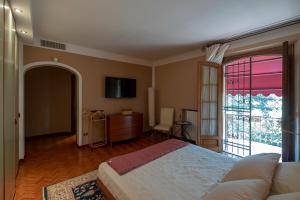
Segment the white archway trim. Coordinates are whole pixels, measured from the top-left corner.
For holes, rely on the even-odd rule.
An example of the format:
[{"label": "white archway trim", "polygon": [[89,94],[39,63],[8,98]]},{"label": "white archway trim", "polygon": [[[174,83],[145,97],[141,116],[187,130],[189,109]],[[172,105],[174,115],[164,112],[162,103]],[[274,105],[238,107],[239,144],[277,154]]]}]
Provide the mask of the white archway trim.
[{"label": "white archway trim", "polygon": [[19,91],[20,89],[19,98],[20,122],[19,131],[19,157],[20,159],[24,159],[25,153],[25,133],[24,126],[25,128],[24,111],[24,79],[26,72],[30,70],[30,69],[47,66],[61,68],[69,71],[76,75],[77,79],[77,134],[76,132],[77,138],[77,145],[82,147],[83,143],[82,121],[82,77],[80,73],[74,68],[68,65],[62,63],[50,61],[42,61],[40,62],[36,62],[30,63],[19,69]]}]

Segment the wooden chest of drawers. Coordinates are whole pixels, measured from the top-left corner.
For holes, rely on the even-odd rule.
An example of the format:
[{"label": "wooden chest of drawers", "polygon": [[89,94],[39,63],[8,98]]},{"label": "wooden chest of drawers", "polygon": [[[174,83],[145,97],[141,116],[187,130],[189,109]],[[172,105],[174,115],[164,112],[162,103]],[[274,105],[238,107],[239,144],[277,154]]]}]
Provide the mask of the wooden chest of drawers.
[{"label": "wooden chest of drawers", "polygon": [[134,113],[130,115],[115,114],[109,115],[108,114],[107,121],[107,126],[109,141],[112,146],[113,141],[114,142],[126,140],[137,137],[138,136],[142,134],[143,130],[143,114],[141,113]]}]

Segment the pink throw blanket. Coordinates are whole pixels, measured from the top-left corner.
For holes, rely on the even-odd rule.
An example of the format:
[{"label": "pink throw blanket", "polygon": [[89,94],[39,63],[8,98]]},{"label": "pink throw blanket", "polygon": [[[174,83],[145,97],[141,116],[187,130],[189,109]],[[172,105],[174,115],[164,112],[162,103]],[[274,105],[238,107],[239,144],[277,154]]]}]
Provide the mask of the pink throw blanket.
[{"label": "pink throw blanket", "polygon": [[112,158],[106,162],[120,175],[122,175],[126,173],[158,158],[169,153],[185,146],[189,144],[189,143],[174,139],[170,139],[161,143],[153,145],[144,149],[131,153],[119,156]]}]

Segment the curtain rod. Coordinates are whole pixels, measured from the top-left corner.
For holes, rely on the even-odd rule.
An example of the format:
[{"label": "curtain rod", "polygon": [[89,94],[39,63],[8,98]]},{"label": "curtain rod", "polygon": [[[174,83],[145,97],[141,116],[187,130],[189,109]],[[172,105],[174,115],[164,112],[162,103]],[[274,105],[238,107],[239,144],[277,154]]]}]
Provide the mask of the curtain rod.
[{"label": "curtain rod", "polygon": [[257,35],[275,30],[286,27],[294,25],[300,23],[300,16],[298,16],[294,18],[293,19],[272,25],[257,30],[251,31],[250,31],[247,33],[231,37],[232,38],[227,39],[219,40],[209,43],[202,48],[204,49],[212,45],[220,43],[227,43],[235,41]]}]

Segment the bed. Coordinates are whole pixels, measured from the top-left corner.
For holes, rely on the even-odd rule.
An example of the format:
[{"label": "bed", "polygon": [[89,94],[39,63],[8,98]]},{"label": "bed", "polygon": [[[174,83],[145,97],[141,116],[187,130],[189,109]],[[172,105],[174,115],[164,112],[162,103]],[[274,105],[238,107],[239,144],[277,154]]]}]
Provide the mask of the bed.
[{"label": "bed", "polygon": [[188,143],[188,145],[178,149],[154,160],[127,173],[121,176],[106,162],[101,163],[98,170],[98,182],[99,186],[109,199],[122,200],[160,200],[164,199],[181,200],[198,200],[208,192],[214,185],[218,183],[237,161],[232,158]]}]

